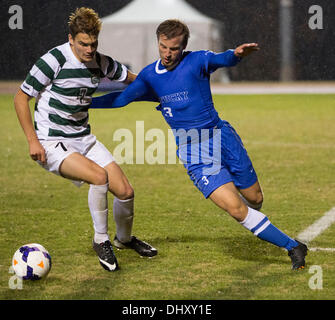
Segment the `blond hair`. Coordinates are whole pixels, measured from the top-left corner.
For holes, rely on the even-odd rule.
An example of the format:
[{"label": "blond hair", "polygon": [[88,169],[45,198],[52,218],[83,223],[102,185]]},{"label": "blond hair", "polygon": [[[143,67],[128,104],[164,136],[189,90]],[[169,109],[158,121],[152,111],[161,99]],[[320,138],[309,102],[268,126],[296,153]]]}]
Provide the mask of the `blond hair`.
[{"label": "blond hair", "polygon": [[75,12],[70,15],[68,23],[69,28],[69,32],[73,38],[79,33],[85,33],[97,37],[101,29],[101,21],[97,13],[91,8],[82,7],[76,9]]}]

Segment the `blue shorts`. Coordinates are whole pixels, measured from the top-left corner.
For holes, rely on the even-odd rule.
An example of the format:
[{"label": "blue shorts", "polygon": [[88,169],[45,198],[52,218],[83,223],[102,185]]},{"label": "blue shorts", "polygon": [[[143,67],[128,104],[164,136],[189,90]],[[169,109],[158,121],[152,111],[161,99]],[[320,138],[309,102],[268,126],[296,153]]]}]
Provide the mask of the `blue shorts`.
[{"label": "blue shorts", "polygon": [[214,190],[229,182],[233,182],[238,189],[244,189],[253,185],[258,179],[254,168],[241,139],[232,126],[227,121],[221,120],[215,128],[198,130],[192,129],[187,131],[187,138],[183,139],[180,134],[176,139],[178,148],[177,153],[179,157],[183,162],[188,174],[196,187],[201,191],[207,199]]}]

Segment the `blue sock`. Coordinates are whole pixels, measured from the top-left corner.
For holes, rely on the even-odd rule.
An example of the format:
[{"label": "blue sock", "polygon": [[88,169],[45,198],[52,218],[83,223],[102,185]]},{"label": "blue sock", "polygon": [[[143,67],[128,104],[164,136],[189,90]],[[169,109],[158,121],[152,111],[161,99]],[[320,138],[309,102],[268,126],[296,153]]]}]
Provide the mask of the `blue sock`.
[{"label": "blue sock", "polygon": [[271,243],[279,247],[282,247],[288,250],[290,250],[298,245],[296,241],[288,236],[273,225],[266,216],[262,213],[249,207],[248,210],[248,214],[245,220],[241,222],[243,226],[252,232],[259,238],[263,240]]}]

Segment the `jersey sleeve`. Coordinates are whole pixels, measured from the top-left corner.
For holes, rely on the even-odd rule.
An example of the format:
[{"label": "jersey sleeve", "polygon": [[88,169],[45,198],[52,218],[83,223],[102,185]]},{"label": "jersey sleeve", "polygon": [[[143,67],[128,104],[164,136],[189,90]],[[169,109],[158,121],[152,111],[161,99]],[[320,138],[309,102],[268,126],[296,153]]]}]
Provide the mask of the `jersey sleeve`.
[{"label": "jersey sleeve", "polygon": [[90,108],[117,108],[125,106],[130,103],[134,101],[144,101],[159,102],[159,99],[152,89],[147,85],[144,79],[142,79],[141,72],[137,77],[135,81],[130,84],[124,91],[120,92],[112,92],[108,94],[93,98],[91,103]]},{"label": "jersey sleeve", "polygon": [[106,56],[102,54],[97,53],[97,60],[101,60],[98,63],[101,69],[103,75],[109,79],[110,80],[120,81],[121,82],[126,80],[127,76],[127,72],[128,70],[126,66],[122,64],[108,56]]},{"label": "jersey sleeve", "polygon": [[212,73],[213,72],[219,68],[224,67],[230,67],[234,66],[239,62],[242,60],[234,54],[234,50],[230,49],[228,50],[220,53],[216,53],[212,51],[202,51],[201,54],[201,59],[204,69],[204,71],[208,73]]},{"label": "jersey sleeve", "polygon": [[32,97],[37,97],[40,92],[47,86],[51,83],[55,76],[59,71],[61,67],[65,62],[65,58],[59,50],[56,48],[47,53],[37,60],[29,72],[26,78],[20,87],[23,92]]}]

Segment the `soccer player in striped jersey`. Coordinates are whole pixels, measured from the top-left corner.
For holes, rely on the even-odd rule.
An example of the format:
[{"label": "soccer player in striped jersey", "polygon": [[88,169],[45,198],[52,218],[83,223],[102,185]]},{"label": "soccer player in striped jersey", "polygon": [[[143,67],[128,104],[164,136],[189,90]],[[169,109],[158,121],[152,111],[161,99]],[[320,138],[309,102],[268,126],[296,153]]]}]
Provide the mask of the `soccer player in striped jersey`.
[{"label": "soccer player in striped jersey", "polygon": [[202,192],[205,198],[209,198],[219,207],[226,211],[243,226],[259,238],[287,250],[292,262],[292,269],[304,269],[307,246],[293,239],[275,227],[260,210],[263,202],[263,194],[254,168],[241,139],[233,128],[227,121],[220,119],[214,106],[210,89],[210,74],[220,67],[233,67],[244,57],[259,49],[258,44],[254,43],[243,44],[235,49],[217,53],[205,50],[199,51],[184,51],[187,45],[189,34],[188,26],[177,20],[166,20],[160,24],[156,30],[160,59],[144,68],[139,74],[134,82],[127,87],[121,94],[110,93],[93,99],[91,107],[121,107],[135,100],[159,101],[161,105],[157,107],[174,132],[178,148],[178,154],[195,186]]},{"label": "soccer player in striped jersey", "polygon": [[[97,88],[101,78],[107,77],[112,81],[118,81],[129,84],[137,77],[123,65],[109,57],[97,51],[99,32],[101,28],[101,21],[97,13],[93,9],[81,7],[69,16],[69,41],[52,49],[38,59],[31,69],[16,95],[14,101],[15,107],[19,121],[27,138],[31,158],[36,161],[47,170],[63,177],[74,181],[78,186],[83,182],[90,184],[88,195],[89,210],[92,216],[94,231],[93,247],[97,254],[101,265],[108,271],[118,270],[118,265],[108,233],[108,205],[107,194],[109,190],[114,195],[113,212],[116,228],[114,243],[118,248],[132,248],[142,256],[153,256],[157,254],[157,250],[145,242],[140,240],[131,234],[134,214],[134,191],[127,178],[121,169],[116,163],[111,153],[96,138],[91,132],[91,128],[89,124],[88,110],[93,94]],[[29,101],[33,96],[35,100],[34,122],[32,120],[29,107]]]}]

